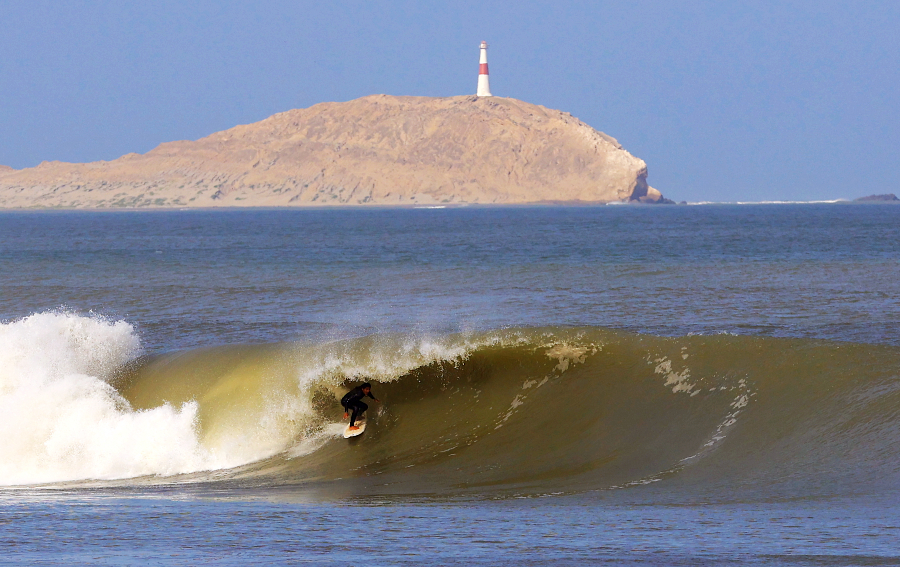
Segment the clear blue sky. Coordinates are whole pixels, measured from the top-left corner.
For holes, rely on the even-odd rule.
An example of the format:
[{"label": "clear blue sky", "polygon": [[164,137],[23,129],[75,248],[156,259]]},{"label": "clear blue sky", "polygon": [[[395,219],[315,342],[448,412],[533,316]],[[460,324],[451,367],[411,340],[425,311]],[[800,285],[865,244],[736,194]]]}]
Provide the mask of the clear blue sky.
[{"label": "clear blue sky", "polygon": [[358,1],[301,2],[0,0],[0,163],[22,169],[46,160],[92,161],[148,151],[165,140],[196,139],[237,124],[258,121],[276,112],[373,94],[446,96],[475,93],[479,41],[488,40],[492,93],[564,110],[618,139],[630,152],[648,162],[650,183],[672,199],[695,201],[850,198],[900,190],[896,168],[900,154],[900,3],[896,1],[703,2],[635,1],[446,2]]}]

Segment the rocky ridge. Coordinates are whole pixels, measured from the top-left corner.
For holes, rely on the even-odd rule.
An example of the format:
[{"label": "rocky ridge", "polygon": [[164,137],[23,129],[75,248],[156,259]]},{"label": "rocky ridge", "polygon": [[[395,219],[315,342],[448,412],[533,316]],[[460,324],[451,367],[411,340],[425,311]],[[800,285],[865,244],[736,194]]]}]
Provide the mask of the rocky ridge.
[{"label": "rocky ridge", "polygon": [[280,113],[256,123],[238,126],[197,140],[165,143],[145,154],[127,154],[115,160],[80,164],[49,162],[22,171],[0,166],[0,208],[56,207],[71,208],[390,205],[667,202],[658,191],[647,185],[647,164],[627,152],[615,139],[594,129],[569,114],[510,98],[465,96],[440,98],[375,95],[343,103],[327,103]]}]

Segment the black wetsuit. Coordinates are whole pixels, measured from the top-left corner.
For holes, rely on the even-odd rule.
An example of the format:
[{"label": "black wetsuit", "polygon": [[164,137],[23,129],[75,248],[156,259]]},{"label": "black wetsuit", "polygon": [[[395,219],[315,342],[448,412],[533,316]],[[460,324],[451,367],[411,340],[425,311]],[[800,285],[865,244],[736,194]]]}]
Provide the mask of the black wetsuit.
[{"label": "black wetsuit", "polygon": [[357,416],[363,413],[368,409],[368,405],[362,402],[361,399],[367,396],[374,400],[376,399],[371,391],[367,394],[364,393],[362,386],[358,386],[350,391],[342,398],[341,403],[347,412],[353,411],[350,420],[350,426],[352,427],[355,423]]}]

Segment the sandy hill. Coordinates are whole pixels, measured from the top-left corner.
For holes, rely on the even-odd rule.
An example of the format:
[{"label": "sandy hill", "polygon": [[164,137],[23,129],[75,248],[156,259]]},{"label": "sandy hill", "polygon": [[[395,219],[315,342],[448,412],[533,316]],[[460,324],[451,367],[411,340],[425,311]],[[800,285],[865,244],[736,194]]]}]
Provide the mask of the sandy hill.
[{"label": "sandy hill", "polygon": [[513,99],[466,96],[439,98],[374,95],[343,103],[327,103],[280,113],[253,124],[238,126],[197,140],[164,143],[146,154],[128,154],[116,160],[79,164],[48,162],[24,170],[0,169],[0,208],[43,207],[100,208],[125,207],[306,206],[330,205],[495,204],[558,202],[664,201],[658,191],[646,185],[647,164],[629,154],[613,139],[565,113]]}]

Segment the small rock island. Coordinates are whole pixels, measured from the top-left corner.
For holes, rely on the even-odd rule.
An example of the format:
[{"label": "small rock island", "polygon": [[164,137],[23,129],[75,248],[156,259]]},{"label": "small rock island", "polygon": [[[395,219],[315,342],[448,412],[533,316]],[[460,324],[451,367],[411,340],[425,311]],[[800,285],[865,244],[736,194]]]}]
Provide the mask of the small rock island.
[{"label": "small rock island", "polygon": [[871,195],[855,199],[854,202],[876,203],[893,202],[900,202],[897,196],[893,194],[880,194],[878,195]]}]

